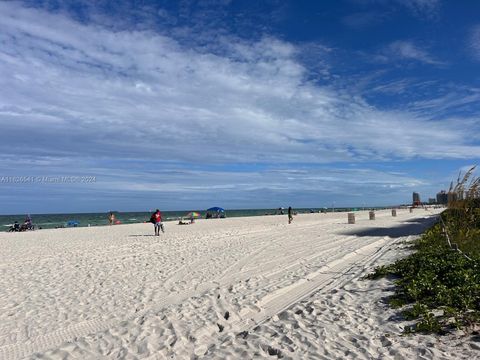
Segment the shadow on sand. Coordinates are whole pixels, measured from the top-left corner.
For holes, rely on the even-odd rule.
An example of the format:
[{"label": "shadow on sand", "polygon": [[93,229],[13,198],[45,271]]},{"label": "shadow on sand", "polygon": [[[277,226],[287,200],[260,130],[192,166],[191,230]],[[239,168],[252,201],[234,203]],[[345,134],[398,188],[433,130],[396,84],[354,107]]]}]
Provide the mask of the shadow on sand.
[{"label": "shadow on sand", "polygon": [[128,237],[153,237],[156,235],[146,234],[143,234],[139,235],[128,235]]},{"label": "shadow on sand", "polygon": [[437,218],[434,216],[430,216],[432,217],[414,219],[405,221],[405,223],[399,226],[392,227],[386,228],[373,228],[353,230],[346,231],[341,233],[343,235],[352,235],[362,237],[383,237],[387,236],[392,238],[396,238],[401,237],[412,235],[419,235],[423,233],[436,222]]}]

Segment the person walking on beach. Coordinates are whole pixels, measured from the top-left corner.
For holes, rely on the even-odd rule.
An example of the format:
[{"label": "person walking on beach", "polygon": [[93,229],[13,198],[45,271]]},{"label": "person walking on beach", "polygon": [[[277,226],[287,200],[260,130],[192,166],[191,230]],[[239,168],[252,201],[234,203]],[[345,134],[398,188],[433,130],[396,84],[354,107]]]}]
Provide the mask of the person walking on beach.
[{"label": "person walking on beach", "polygon": [[289,207],[288,210],[288,223],[290,224],[292,222],[293,218],[293,212],[292,207]]},{"label": "person walking on beach", "polygon": [[113,212],[110,212],[108,216],[109,225],[113,225],[115,221],[115,216]]},{"label": "person walking on beach", "polygon": [[164,226],[162,222],[162,215],[159,209],[158,209],[152,214],[151,218],[151,222],[154,224],[155,236],[159,236],[160,230],[164,233]]}]

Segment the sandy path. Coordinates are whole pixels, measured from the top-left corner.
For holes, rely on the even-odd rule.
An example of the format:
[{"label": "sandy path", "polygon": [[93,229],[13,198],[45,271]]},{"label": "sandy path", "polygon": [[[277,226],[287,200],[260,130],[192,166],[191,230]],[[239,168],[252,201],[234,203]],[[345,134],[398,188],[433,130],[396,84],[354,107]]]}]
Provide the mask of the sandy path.
[{"label": "sandy path", "polygon": [[[334,290],[350,282],[361,271],[370,268],[396,243],[421,232],[432,220],[424,210],[417,210],[412,214],[403,209],[395,219],[388,211],[377,212],[377,220],[369,221],[367,212],[357,212],[357,225],[346,225],[346,213],[298,215],[292,225],[286,224],[286,216],[272,216],[199,221],[194,226],[179,226],[168,222],[166,233],[159,237],[150,236],[152,230],[150,224],[125,225],[110,227],[45,230],[32,233],[0,234],[0,310],[0,359],[14,359],[33,356],[49,358],[64,357],[90,358],[109,357],[138,358],[189,358],[193,356],[234,357],[252,350],[247,346],[244,350],[238,340],[262,324],[270,322],[286,309],[318,292]],[[268,346],[262,355],[269,356]]]}]

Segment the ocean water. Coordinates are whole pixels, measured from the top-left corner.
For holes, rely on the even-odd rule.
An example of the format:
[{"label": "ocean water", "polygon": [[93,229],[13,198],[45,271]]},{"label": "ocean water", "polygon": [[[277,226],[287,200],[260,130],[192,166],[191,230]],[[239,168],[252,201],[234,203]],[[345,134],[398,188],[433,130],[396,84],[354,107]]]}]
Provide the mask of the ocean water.
[{"label": "ocean water", "polygon": [[[108,225],[108,213],[73,213],[69,214],[30,214],[33,222],[37,229],[42,229],[68,227],[68,221],[74,221],[78,222],[78,227],[95,226],[103,226]],[[279,209],[234,209],[230,210],[226,209],[225,213],[227,217],[261,216],[279,214]],[[148,222],[152,212],[114,212],[117,220],[124,224]],[[26,214],[20,215],[0,215],[0,231],[8,231],[9,227],[17,220],[21,225],[25,220]],[[191,211],[195,211],[201,214],[204,219],[207,210],[186,210],[184,211],[162,211],[164,221],[177,221]],[[295,212],[301,213],[305,213],[325,211],[331,212],[333,209],[315,208],[307,209],[294,209]],[[335,212],[362,210],[357,208],[335,208]],[[287,210],[283,209],[285,215]]]}]

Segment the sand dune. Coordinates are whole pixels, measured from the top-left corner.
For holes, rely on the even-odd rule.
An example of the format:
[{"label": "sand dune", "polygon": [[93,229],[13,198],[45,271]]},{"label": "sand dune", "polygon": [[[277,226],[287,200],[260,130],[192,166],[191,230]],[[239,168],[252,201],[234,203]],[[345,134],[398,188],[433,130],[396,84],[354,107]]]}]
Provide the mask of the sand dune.
[{"label": "sand dune", "polygon": [[304,359],[359,358],[459,358],[459,346],[463,355],[472,358],[479,347],[474,338],[450,337],[439,340],[433,336],[399,337],[404,322],[387,320],[396,316],[381,300],[392,291],[392,285],[386,281],[364,281],[359,279],[380,263],[389,262],[403,253],[403,241],[421,233],[434,220],[434,214],[421,210],[410,213],[403,209],[396,218],[387,211],[377,212],[377,220],[369,221],[367,212],[357,212],[357,224],[347,225],[345,213],[300,215],[288,226],[286,216],[274,216],[205,220],[199,220],[195,225],[181,226],[167,222],[165,234],[155,238],[150,224],[123,225],[110,227],[46,230],[29,233],[0,234],[0,359],[40,358],[137,358],[170,359],[211,358],[215,359],[269,357]]}]

